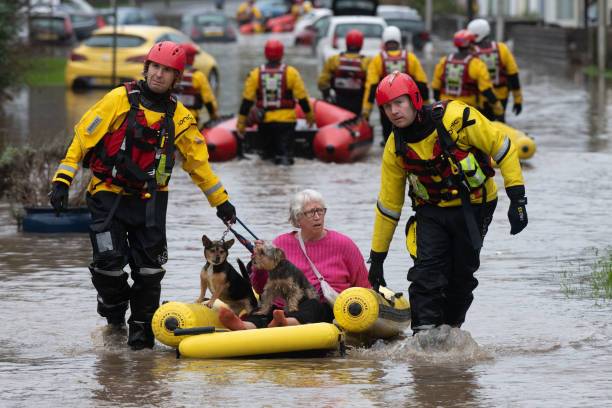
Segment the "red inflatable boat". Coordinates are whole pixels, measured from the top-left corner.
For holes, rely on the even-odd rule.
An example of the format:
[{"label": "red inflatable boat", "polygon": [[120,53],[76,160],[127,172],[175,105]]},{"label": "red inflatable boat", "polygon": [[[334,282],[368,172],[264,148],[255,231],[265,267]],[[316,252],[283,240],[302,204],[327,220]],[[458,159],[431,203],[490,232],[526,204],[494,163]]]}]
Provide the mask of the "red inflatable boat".
[{"label": "red inflatable boat", "polygon": [[266,31],[275,33],[278,32],[292,32],[295,26],[296,20],[295,16],[291,14],[287,14],[267,20],[265,27]]},{"label": "red inflatable boat", "polygon": [[[349,111],[321,100],[311,99],[315,114],[316,128],[308,128],[305,123],[304,114],[296,104],[296,112],[298,119],[295,135],[295,156],[309,158],[315,157],[322,161],[342,163],[353,162],[365,156],[371,147],[373,139],[373,131],[367,122],[362,118]],[[217,122],[213,127],[203,128],[202,133],[206,140],[211,161],[226,161],[238,156],[238,145],[235,134],[236,117]],[[256,152],[258,147],[257,128],[254,126],[247,129],[247,133],[243,147],[245,152]]]}]

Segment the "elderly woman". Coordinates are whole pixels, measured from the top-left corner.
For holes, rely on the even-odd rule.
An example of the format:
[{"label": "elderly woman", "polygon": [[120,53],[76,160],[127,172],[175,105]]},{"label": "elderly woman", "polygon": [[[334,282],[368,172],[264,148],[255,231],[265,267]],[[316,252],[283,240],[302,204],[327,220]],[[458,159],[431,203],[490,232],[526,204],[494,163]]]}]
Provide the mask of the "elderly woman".
[{"label": "elderly woman", "polygon": [[[332,309],[322,296],[320,283],[300,245],[298,233],[303,240],[308,256],[322,276],[338,293],[350,287],[371,287],[368,281],[368,273],[363,257],[355,243],[348,237],[336,231],[325,228],[325,217],[327,209],[322,195],[315,190],[307,189],[295,194],[290,202],[289,217],[290,223],[300,230],[282,234],[273,240],[273,244],[284,251],[287,259],[301,270],[309,281],[319,293],[320,300],[306,300],[300,303],[298,311],[285,315],[281,304],[276,303],[277,309],[267,316],[252,314],[241,320],[233,312],[223,309],[220,318],[224,325],[233,330],[303,324],[324,321],[330,322],[334,319]],[[254,266],[251,271],[252,284],[256,292],[261,293],[268,277],[268,271],[257,268],[257,259],[254,259]]]}]

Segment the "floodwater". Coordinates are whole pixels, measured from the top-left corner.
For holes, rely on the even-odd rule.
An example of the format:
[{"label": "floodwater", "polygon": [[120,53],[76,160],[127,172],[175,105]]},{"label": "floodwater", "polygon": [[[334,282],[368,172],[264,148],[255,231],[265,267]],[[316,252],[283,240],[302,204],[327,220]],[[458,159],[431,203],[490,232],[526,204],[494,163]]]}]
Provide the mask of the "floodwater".
[{"label": "floodwater", "polygon": [[[201,361],[175,358],[174,351],[160,344],[152,350],[132,352],[125,345],[125,338],[107,335],[104,320],[95,313],[95,295],[86,266],[91,258],[87,235],[38,235],[18,233],[7,203],[0,203],[0,308],[5,325],[0,334],[0,378],[2,407],[47,406],[91,407],[140,406],[328,406],[332,407],[409,406],[514,407],[609,406],[612,396],[612,317],[610,304],[586,296],[565,296],[563,277],[569,272],[579,279],[596,251],[609,246],[611,221],[608,211],[612,196],[609,180],[612,168],[609,134],[610,87],[595,80],[522,61],[525,110],[518,118],[509,112],[509,123],[534,136],[539,150],[524,169],[528,199],[529,227],[518,236],[510,236],[506,213],[509,202],[503,192],[484,247],[475,300],[462,330],[453,330],[445,347],[424,348],[411,337],[350,352],[343,358]],[[215,164],[214,168],[228,189],[241,219],[259,236],[268,240],[291,228],[286,221],[289,196],[298,189],[317,188],[328,199],[327,227],[349,234],[367,256],[379,181],[380,148],[376,142],[367,158],[359,163],[338,165],[300,159],[291,167],[276,167],[256,159]],[[169,260],[161,300],[192,301],[199,293],[198,275],[202,264],[201,234],[219,238],[224,229],[202,195],[179,168],[173,178],[168,215]],[[0,144],[38,144],[68,137],[75,122],[104,92],[73,93],[60,88],[21,90],[0,119]],[[237,110],[242,82],[251,66],[261,62],[262,38],[243,38],[238,45],[206,45],[222,66],[221,113]],[[407,291],[406,271],[413,264],[403,246],[402,226],[398,228],[385,266],[387,282],[396,291]],[[317,61],[306,50],[287,49],[288,61],[300,68],[310,90],[315,96]],[[235,245],[230,257],[249,258],[245,249]],[[411,210],[405,209],[400,226],[407,220]],[[434,61],[425,62],[431,73]]]}]

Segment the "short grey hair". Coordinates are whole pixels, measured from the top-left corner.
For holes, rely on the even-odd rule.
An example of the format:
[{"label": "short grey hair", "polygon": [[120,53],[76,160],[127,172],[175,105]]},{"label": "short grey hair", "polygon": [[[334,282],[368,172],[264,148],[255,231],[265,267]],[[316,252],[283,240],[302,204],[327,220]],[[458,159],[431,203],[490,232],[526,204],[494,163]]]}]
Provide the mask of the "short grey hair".
[{"label": "short grey hair", "polygon": [[289,221],[294,227],[299,228],[298,218],[302,213],[305,207],[308,203],[315,202],[320,204],[324,207],[326,207],[325,202],[321,193],[315,190],[311,189],[306,189],[295,193],[290,202],[289,215]]}]

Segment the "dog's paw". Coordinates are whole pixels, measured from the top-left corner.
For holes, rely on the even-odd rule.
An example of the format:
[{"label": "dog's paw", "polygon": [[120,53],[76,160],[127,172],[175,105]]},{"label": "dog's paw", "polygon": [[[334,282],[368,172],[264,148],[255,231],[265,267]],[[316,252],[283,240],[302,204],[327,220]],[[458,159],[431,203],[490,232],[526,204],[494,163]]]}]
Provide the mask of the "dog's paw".
[{"label": "dog's paw", "polygon": [[206,306],[212,309],[214,304],[214,301],[210,301],[210,299],[207,303],[206,301]]}]

